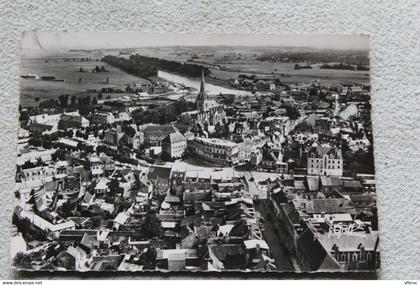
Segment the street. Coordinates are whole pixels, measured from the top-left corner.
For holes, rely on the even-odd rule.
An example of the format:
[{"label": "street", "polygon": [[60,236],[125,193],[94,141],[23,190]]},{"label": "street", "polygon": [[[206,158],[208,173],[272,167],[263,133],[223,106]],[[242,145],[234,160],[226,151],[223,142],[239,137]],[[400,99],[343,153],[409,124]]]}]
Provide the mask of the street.
[{"label": "street", "polygon": [[263,236],[265,240],[269,245],[272,256],[275,260],[275,264],[277,268],[277,270],[285,272],[293,272],[296,270],[293,261],[281,242],[281,240],[278,235],[271,219],[267,218],[269,211],[265,205],[265,200],[261,200],[258,202],[254,202],[254,206],[256,211],[260,213],[262,217],[264,217],[265,222],[262,224],[264,225]]}]

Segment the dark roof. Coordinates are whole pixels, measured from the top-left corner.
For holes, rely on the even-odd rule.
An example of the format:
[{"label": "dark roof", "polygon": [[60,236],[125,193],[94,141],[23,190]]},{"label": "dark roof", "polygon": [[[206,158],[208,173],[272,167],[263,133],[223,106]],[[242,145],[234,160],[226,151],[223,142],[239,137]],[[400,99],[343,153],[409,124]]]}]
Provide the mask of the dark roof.
[{"label": "dark roof", "polygon": [[319,189],[319,180],[320,180],[318,176],[314,177],[307,176],[306,182],[307,182],[309,192],[310,191],[318,191]]},{"label": "dark roof", "polygon": [[356,195],[358,194],[354,195],[351,195],[350,197],[353,202],[366,201],[373,201],[374,199],[371,195],[363,194]]},{"label": "dark roof", "polygon": [[314,199],[312,200],[313,204],[313,209],[314,213],[347,213],[349,207],[351,208],[350,202],[346,199]]},{"label": "dark roof", "polygon": [[311,154],[314,153],[316,157],[321,157],[325,155],[329,155],[332,154],[334,158],[342,158],[342,154],[341,149],[340,149],[333,147],[315,146],[316,147],[312,147],[308,152],[308,156],[309,158]]},{"label": "dark roof", "polygon": [[222,262],[226,260],[227,256],[234,256],[246,254],[245,253],[244,247],[240,244],[222,244],[220,245],[209,245],[216,257]]},{"label": "dark roof", "polygon": [[354,180],[344,180],[343,183],[343,187],[346,188],[354,188],[356,189],[363,188],[362,184],[358,181]]},{"label": "dark roof", "polygon": [[96,236],[94,235],[90,235],[86,233],[83,236],[82,240],[80,241],[80,245],[86,247],[84,248],[92,249],[96,240]]},{"label": "dark roof", "polygon": [[32,132],[40,131],[44,132],[42,131],[48,131],[52,129],[52,126],[48,125],[41,124],[35,123],[33,124],[32,124],[28,126],[28,130]]},{"label": "dark roof", "polygon": [[166,132],[170,133],[172,132],[176,132],[177,130],[175,127],[175,126],[169,124],[167,125],[148,125],[143,131],[144,133],[149,132]]},{"label": "dark roof", "polygon": [[136,131],[133,127],[129,126],[125,129],[125,134],[128,136],[132,138],[135,136],[137,132]]},{"label": "dark roof", "polygon": [[179,132],[175,132],[168,135],[168,136],[163,139],[163,141],[168,142],[174,143],[182,141],[185,141],[185,137]]},{"label": "dark roof", "polygon": [[151,167],[148,174],[148,178],[151,179],[156,179],[157,177],[165,179],[169,179],[170,178],[171,168],[164,167],[160,167],[154,166],[155,167]]},{"label": "dark roof", "polygon": [[316,271],[320,270],[325,271],[338,271],[342,270],[341,266],[337,262],[326,250],[323,246],[319,241],[319,240],[314,238],[313,233],[308,227],[299,239],[298,242],[299,246],[302,250],[301,251],[306,266],[308,271]]}]

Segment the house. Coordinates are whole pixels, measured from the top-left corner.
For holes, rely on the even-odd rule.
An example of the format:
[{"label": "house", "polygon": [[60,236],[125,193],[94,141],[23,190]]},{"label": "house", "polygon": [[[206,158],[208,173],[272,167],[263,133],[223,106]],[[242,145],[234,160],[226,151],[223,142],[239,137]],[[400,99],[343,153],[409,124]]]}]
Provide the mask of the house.
[{"label": "house", "polygon": [[134,123],[126,128],[124,134],[121,139],[125,144],[133,149],[138,150],[140,147],[142,137],[141,133],[137,131],[137,127]]},{"label": "house", "polygon": [[205,138],[197,137],[192,140],[188,140],[188,147],[190,151],[198,157],[216,165],[233,165],[238,163],[238,147],[236,143],[226,140],[214,138]]},{"label": "house", "polygon": [[171,168],[154,166],[152,167],[151,167],[148,174],[148,178],[152,184],[153,184],[154,188],[153,190],[155,195],[164,195],[169,190],[170,186],[170,180]]},{"label": "house", "polygon": [[129,214],[125,212],[120,212],[115,218],[113,221],[113,228],[117,230],[118,230],[120,226],[124,225],[129,219]]},{"label": "house", "polygon": [[162,140],[169,135],[173,133],[176,133],[178,130],[174,125],[170,124],[166,125],[148,125],[142,130],[141,131],[144,135],[144,142],[149,145],[154,146],[161,146],[162,144]]},{"label": "house", "polygon": [[119,125],[115,128],[104,131],[104,137],[103,141],[107,144],[114,146],[118,146],[120,143],[121,138],[124,136],[124,132],[121,131],[121,127]]},{"label": "house", "polygon": [[313,146],[308,150],[307,159],[307,173],[314,175],[320,175],[343,176],[343,158],[342,154],[341,149],[335,147],[317,146]]},{"label": "house", "polygon": [[89,160],[92,177],[96,177],[95,178],[103,176],[104,172],[104,167],[99,157],[95,155],[92,155]]},{"label": "house", "polygon": [[108,183],[111,181],[107,178],[103,177],[99,179],[99,180],[96,184],[94,188],[95,194],[103,194],[107,192],[109,188],[108,185]]},{"label": "house", "polygon": [[112,112],[95,112],[92,114],[91,123],[93,124],[100,125],[113,124],[115,121],[115,117]]},{"label": "house", "polygon": [[63,114],[60,119],[59,123],[58,124],[58,128],[64,130],[71,128],[84,128],[89,127],[90,123],[85,117],[79,115],[67,114]]},{"label": "house", "polygon": [[138,184],[138,177],[133,170],[129,169],[120,169],[122,170],[117,169],[110,177],[112,179],[116,179],[117,182],[118,180],[118,187],[123,194],[124,199],[125,198],[130,197],[131,190],[133,190],[133,188],[137,188]]},{"label": "house", "polygon": [[40,216],[18,206],[15,208],[15,212],[21,220],[22,219],[27,218],[31,223],[42,230],[47,232],[58,233],[61,231],[68,229],[75,229],[75,224],[73,221],[64,219],[60,217],[55,213],[51,216],[53,220],[49,221]]},{"label": "house", "polygon": [[278,149],[271,149],[267,144],[265,145],[264,145],[262,149],[262,154],[261,161],[257,166],[256,164],[256,169],[260,171],[264,171],[280,173],[286,173],[288,169],[288,165],[281,160],[283,160],[283,156],[280,150]]},{"label": "house", "polygon": [[179,132],[175,132],[175,133],[170,134],[163,139],[162,142],[162,153],[164,153],[170,157],[171,158],[181,158],[187,146],[187,142],[184,136]]},{"label": "house", "polygon": [[209,262],[209,270],[219,271],[230,270],[244,270],[246,267],[246,254],[244,245],[238,244],[208,244]]}]

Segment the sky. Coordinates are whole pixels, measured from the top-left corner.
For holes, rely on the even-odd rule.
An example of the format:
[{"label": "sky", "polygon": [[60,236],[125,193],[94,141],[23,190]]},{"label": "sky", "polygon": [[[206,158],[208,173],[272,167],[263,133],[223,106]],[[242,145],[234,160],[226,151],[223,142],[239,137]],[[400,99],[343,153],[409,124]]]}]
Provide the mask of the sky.
[{"label": "sky", "polygon": [[369,39],[368,35],[351,34],[282,34],[278,35],[270,34],[196,34],[174,33],[153,33],[131,32],[77,32],[55,31],[28,31],[23,33],[22,38],[22,50],[24,55],[33,55],[40,54],[57,53],[71,49],[131,48],[157,46],[215,46],[219,45],[238,46],[271,46],[294,47],[309,47],[323,49],[346,49],[369,50]]}]

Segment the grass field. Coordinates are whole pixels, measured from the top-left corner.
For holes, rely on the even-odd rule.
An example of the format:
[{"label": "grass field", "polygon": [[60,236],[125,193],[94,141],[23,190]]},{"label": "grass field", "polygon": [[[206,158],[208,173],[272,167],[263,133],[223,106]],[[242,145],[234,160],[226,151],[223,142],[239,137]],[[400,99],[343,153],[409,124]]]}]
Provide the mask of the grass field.
[{"label": "grass field", "polygon": [[321,69],[316,65],[311,69],[306,69],[294,70],[295,63],[273,62],[263,62],[256,59],[259,53],[248,51],[242,49],[235,51],[228,49],[227,51],[221,50],[213,54],[209,55],[202,51],[193,49],[184,49],[180,52],[174,51],[177,49],[165,48],[156,49],[150,48],[137,49],[137,53],[147,56],[152,56],[176,61],[185,62],[193,56],[200,53],[204,56],[199,56],[191,63],[195,63],[207,66],[211,69],[211,76],[216,80],[225,81],[231,79],[235,79],[240,74],[263,76],[272,76],[279,78],[282,82],[289,83],[295,83],[310,82],[316,79],[320,80],[321,84],[328,85],[340,83],[369,83],[369,71],[334,70],[330,69]]},{"label": "grass field", "polygon": [[[66,81],[47,81],[41,80],[20,78],[20,91],[21,105],[24,107],[36,105],[35,98],[43,99],[58,98],[58,96],[63,94],[76,95],[92,95],[92,93],[87,93],[87,89],[94,89],[99,90],[106,87],[113,87],[125,89],[127,85],[132,82],[139,82],[145,79],[143,79],[130,75],[118,69],[104,63],[95,61],[87,62],[65,62],[60,59],[50,59],[41,58],[37,59],[22,59],[20,74],[36,74],[39,76],[54,76],[58,79],[63,79]],[[96,65],[105,67],[109,72],[99,73],[92,73],[91,71]],[[113,97],[121,95],[117,94],[104,94],[104,97],[110,95]],[[81,66],[86,72],[79,72]],[[106,83],[108,77],[110,83]],[[81,83],[78,82],[81,77]]]}]

